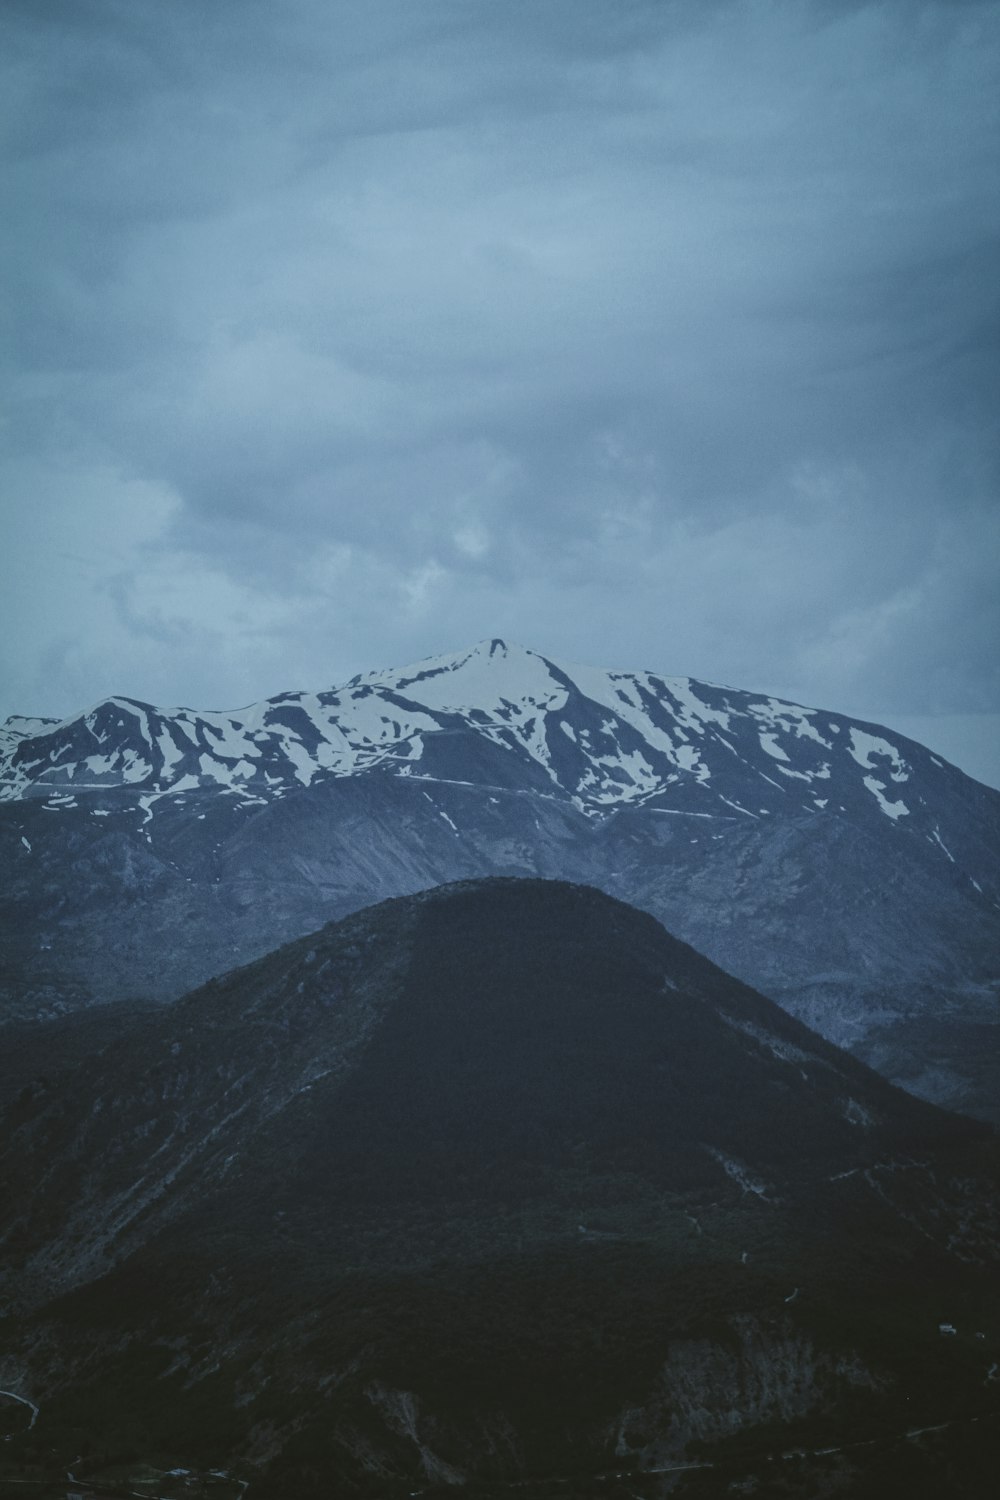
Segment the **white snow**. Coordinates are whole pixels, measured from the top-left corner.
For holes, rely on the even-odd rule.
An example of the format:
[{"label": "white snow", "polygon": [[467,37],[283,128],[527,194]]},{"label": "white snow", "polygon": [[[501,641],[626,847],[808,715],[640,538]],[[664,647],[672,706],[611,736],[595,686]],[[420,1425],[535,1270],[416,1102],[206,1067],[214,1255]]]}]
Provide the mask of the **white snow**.
[{"label": "white snow", "polygon": [[722,815],[727,822],[733,821],[725,815],[697,812],[684,809],[676,809],[651,807],[644,810],[651,813],[673,816],[703,818],[713,820]]},{"label": "white snow", "polygon": [[788,777],[805,781],[811,783],[813,779],[813,773],[801,772],[783,764],[779,764],[775,767],[780,773]]},{"label": "white snow", "polygon": [[0,734],[10,738],[13,742],[18,743],[25,738],[31,738],[48,732],[59,725],[60,721],[52,719],[11,715],[0,728]]},{"label": "white snow", "polygon": [[929,841],[936,842],[952,863],[956,863],[955,859],[943,841],[936,826],[929,837]]},{"label": "white snow", "polygon": [[[463,712],[475,708],[491,716],[505,708],[531,712],[540,708],[557,709],[564,707],[568,696],[565,688],[555,682],[543,657],[523,647],[485,640],[464,653],[424,660],[406,668],[368,674],[338,692],[343,695],[366,688],[388,690],[433,712]],[[393,711],[397,716],[400,711],[394,704]]]},{"label": "white snow", "polygon": [[[767,782],[785,795],[786,789],[762,772],[757,773]],[[762,813],[768,809],[761,808]]]},{"label": "white snow", "polygon": [[[111,699],[82,716],[92,736],[89,756],[75,751],[81,720],[12,722],[1,744],[0,799],[17,798],[33,788],[44,765],[69,778],[64,802],[54,791],[48,806],[72,806],[72,791],[118,785],[142,790],[144,816],[152,812],[151,793],[192,791],[203,785],[232,792],[249,808],[311,783],[320,775],[349,776],[383,765],[398,775],[419,773],[426,746],[455,727],[440,716],[461,716],[471,732],[511,753],[529,756],[551,778],[553,795],[570,798],[588,815],[600,816],[623,805],[639,806],[666,792],[684,804],[696,786],[706,809],[726,805],[743,818],[758,814],[714,789],[711,769],[722,760],[730,776],[744,757],[784,797],[795,791],[788,782],[843,777],[846,748],[883,814],[895,822],[910,812],[891,784],[906,782],[911,768],[890,739],[846,723],[817,722],[817,711],[771,697],[758,697],[685,678],[551,663],[535,652],[495,640],[407,667],[373,672],[324,693],[287,693],[243,709],[196,713],[188,709],[154,710],[125,699]],[[576,784],[561,781],[549,746],[563,735],[576,745],[580,767]],[[39,741],[37,766],[12,765],[13,748],[29,732]],[[802,741],[834,752],[828,759],[811,767]],[[809,805],[826,812],[829,799],[813,798]],[[570,720],[581,709],[593,728]],[[774,776],[758,769],[766,755]],[[683,807],[655,811],[696,814]]]},{"label": "white snow", "polygon": [[153,807],[155,803],[163,793],[152,793],[138,797],[138,805],[143,813],[143,818],[141,826],[143,827],[151,821],[153,817]]},{"label": "white snow", "polygon": [[701,763],[696,746],[688,744],[682,744],[677,747],[675,754],[675,762],[680,769],[695,773],[700,780],[708,779],[708,768]]},{"label": "white snow", "polygon": [[5,1396],[15,1401],[28,1407],[31,1411],[32,1415],[29,1424],[29,1430],[34,1427],[38,1417],[40,1409],[37,1405],[28,1399],[10,1390],[0,1390],[0,1396]]},{"label": "white snow", "polygon": [[788,762],[788,757],[785,752],[778,743],[776,738],[773,734],[762,732],[759,737],[760,745],[765,752],[777,760]]},{"label": "white snow", "polygon": [[170,791],[175,794],[197,789],[200,784],[199,778],[190,774],[186,774],[171,783]]},{"label": "white snow", "polygon": [[[132,783],[144,780],[150,775],[152,768],[149,762],[134,749],[130,747],[121,754],[118,765],[121,777],[124,781]],[[108,770],[115,770],[114,763],[107,758],[103,763]]]},{"label": "white snow", "polygon": [[720,796],[720,800],[725,803],[736,811],[757,821],[758,815],[746,809],[734,802],[724,796]]},{"label": "white snow", "polygon": [[[694,774],[700,782],[709,779],[709,767],[700,759],[697,746],[687,743],[686,728],[698,729],[700,741],[704,722],[715,720],[728,728],[729,716],[710,709],[696,695],[689,679],[664,679],[666,690],[679,703],[680,711],[676,716],[676,739],[651,721],[641,702],[637,686],[640,679],[651,697],[660,697],[647,676],[643,679],[575,664],[568,672],[581,692],[593,702],[605,708],[638,732],[648,745],[681,770]],[[637,784],[647,793],[661,784],[646,762],[645,774]],[[634,800],[620,797],[620,788],[616,800]]]},{"label": "white snow", "polygon": [[849,752],[856,762],[865,769],[872,769],[872,757],[887,758],[891,764],[890,778],[897,782],[903,782],[909,779],[909,767],[897,748],[885,739],[871,735],[855,726],[850,726],[850,741]]},{"label": "white snow", "polygon": [[[683,677],[669,677],[663,680],[668,692],[679,705],[678,723],[700,733],[705,724],[716,724],[727,730],[730,728],[732,715],[726,711],[711,708],[696,692],[697,685],[693,679]],[[650,680],[647,676],[651,691],[655,691]]]},{"label": "white snow", "polygon": [[249,755],[259,759],[261,752],[252,735],[248,736],[236,721],[227,716],[205,715],[203,720],[206,732],[214,739],[215,743],[211,748],[213,754],[228,759],[241,759]]},{"label": "white snow", "polygon": [[863,777],[863,783],[875,798],[882,812],[894,821],[909,813],[907,806],[901,801],[889,802],[884,795],[884,789],[870,776]]},{"label": "white snow", "polygon": [[182,757],[183,753],[177,745],[167,729],[162,728],[156,738],[162,755],[163,763],[161,776],[168,777],[172,768]]},{"label": "white snow", "polygon": [[715,1148],[705,1147],[707,1151],[718,1163],[727,1175],[739,1185],[744,1193],[752,1193],[766,1201],[768,1197],[766,1186],[751,1175],[745,1164]]},{"label": "white snow", "polygon": [[[762,700],[754,700],[747,705],[746,714],[760,724],[765,724],[772,730],[787,735],[791,734],[800,739],[808,739],[829,749],[831,745],[820,734],[812,722],[815,711],[779,699],[767,698]],[[765,737],[762,731],[759,736],[763,748],[773,755],[775,753],[764,742]],[[787,758],[782,751],[780,758]],[[775,743],[773,734],[769,737]]]}]

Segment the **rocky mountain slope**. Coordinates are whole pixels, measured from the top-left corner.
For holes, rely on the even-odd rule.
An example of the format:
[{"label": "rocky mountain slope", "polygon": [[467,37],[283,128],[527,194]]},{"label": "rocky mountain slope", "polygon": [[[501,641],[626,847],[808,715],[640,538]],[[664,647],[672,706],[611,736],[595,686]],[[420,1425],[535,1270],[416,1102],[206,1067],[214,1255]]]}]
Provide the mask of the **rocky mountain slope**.
[{"label": "rocky mountain slope", "polygon": [[236,714],[165,710],[117,698],[64,723],[10,720],[0,770],[0,846],[8,876],[0,903],[0,981],[5,1015],[28,1018],[119,998],[165,998],[375,899],[485,874],[544,875],[590,882],[645,908],[732,971],[925,1096],[990,1115],[1000,1099],[997,1035],[1000,938],[1000,796],[904,737],[830,713],[680,678],[559,666],[532,652],[496,641],[402,670],[369,674],[331,692],[284,694]]},{"label": "rocky mountain slope", "polygon": [[[391,901],[333,924],[152,1013],[131,1015],[128,1032],[73,1068],[26,1087],[0,1122],[0,1225],[5,1303],[3,1385],[41,1408],[34,1442],[106,1463],[120,1450],[243,1473],[257,1496],[431,1493],[436,1484],[478,1483],[484,1495],[551,1474],[578,1495],[609,1493],[596,1474],[627,1470],[631,1494],[651,1495],[649,1471],[700,1461],[752,1479],[774,1449],[797,1444],[824,1473],[822,1494],[861,1496],[865,1465],[846,1448],[861,1429],[880,1445],[919,1427],[994,1421],[990,1371],[998,1357],[996,1148],[990,1131],[907,1096],[665,932],[653,919],[595,891],[553,882],[487,879]],[[801,1474],[800,1496],[822,1492]]]}]

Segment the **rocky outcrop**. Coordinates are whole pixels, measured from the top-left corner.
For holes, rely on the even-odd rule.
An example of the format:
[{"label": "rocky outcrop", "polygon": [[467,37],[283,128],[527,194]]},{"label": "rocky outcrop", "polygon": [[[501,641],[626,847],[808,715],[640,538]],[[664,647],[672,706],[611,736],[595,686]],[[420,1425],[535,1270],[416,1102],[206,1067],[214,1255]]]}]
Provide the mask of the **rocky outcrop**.
[{"label": "rocky outcrop", "polygon": [[876,1392],[889,1383],[871,1371],[857,1354],[818,1348],[812,1338],[787,1321],[769,1327],[751,1316],[732,1321],[732,1338],[725,1343],[700,1339],[678,1341],[670,1346],[656,1386],[642,1404],[623,1411],[614,1435],[614,1455],[638,1468],[653,1468],[686,1458],[691,1442],[717,1440],[766,1423],[788,1422],[831,1405],[846,1388]]}]

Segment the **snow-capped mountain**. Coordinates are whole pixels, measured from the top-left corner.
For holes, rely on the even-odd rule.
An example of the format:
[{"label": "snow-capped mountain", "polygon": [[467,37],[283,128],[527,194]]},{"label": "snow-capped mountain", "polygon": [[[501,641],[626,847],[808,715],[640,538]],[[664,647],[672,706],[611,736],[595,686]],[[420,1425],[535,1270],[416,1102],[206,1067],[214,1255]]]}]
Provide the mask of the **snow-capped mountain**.
[{"label": "snow-capped mountain", "polygon": [[268,800],[323,780],[381,770],[397,775],[527,788],[566,800],[592,818],[632,806],[712,817],[761,817],[795,810],[840,813],[868,810],[919,829],[945,858],[954,859],[935,822],[937,794],[955,775],[938,756],[897,734],[835,714],[686,678],[558,665],[532,651],[493,639],[463,654],[434,658],[407,668],[355,677],[343,687],[317,693],[289,692],[237,711],[166,710],[116,697],[66,721],[11,719],[4,728],[9,741],[0,758],[0,798],[46,797],[54,810],[70,805],[78,794],[129,788],[149,811],[157,798],[214,787],[245,800]]},{"label": "snow-capped mountain", "polygon": [[692,679],[560,664],[495,639],[461,653],[357,677],[338,689],[285,693],[240,711],[166,710],[118,697],[63,721],[11,719],[0,743],[0,846],[11,877],[0,902],[7,1011],[30,1016],[107,998],[172,996],[207,977],[373,901],[452,880],[494,874],[549,876],[593,883],[650,911],[680,935],[831,1037],[932,1097],[984,1107],[980,1056],[995,1041],[997,956],[1000,951],[1000,797],[913,741],[874,724]]}]

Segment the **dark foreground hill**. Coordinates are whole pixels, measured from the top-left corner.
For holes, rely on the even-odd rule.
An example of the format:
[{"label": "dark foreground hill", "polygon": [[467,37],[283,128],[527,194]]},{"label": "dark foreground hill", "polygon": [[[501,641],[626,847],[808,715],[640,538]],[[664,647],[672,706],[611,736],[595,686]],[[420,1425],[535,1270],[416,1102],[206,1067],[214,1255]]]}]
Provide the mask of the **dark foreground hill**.
[{"label": "dark foreground hill", "polygon": [[537,881],[485,880],[383,903],[330,926],[149,1015],[131,1014],[128,1033],[67,1071],[25,1087],[3,1121],[5,1319],[0,1385],[38,1404],[39,1421],[5,1446],[8,1459],[77,1459],[91,1475],[136,1463],[229,1468],[252,1480],[251,1497],[428,1494],[439,1484],[499,1495],[530,1479],[529,1493],[617,1493],[661,1493],[720,1494],[731,1481],[763,1494],[916,1495],[978,1495],[999,1394],[996,1150],[989,1130],[905,1095],[628,907],[591,889]]}]

